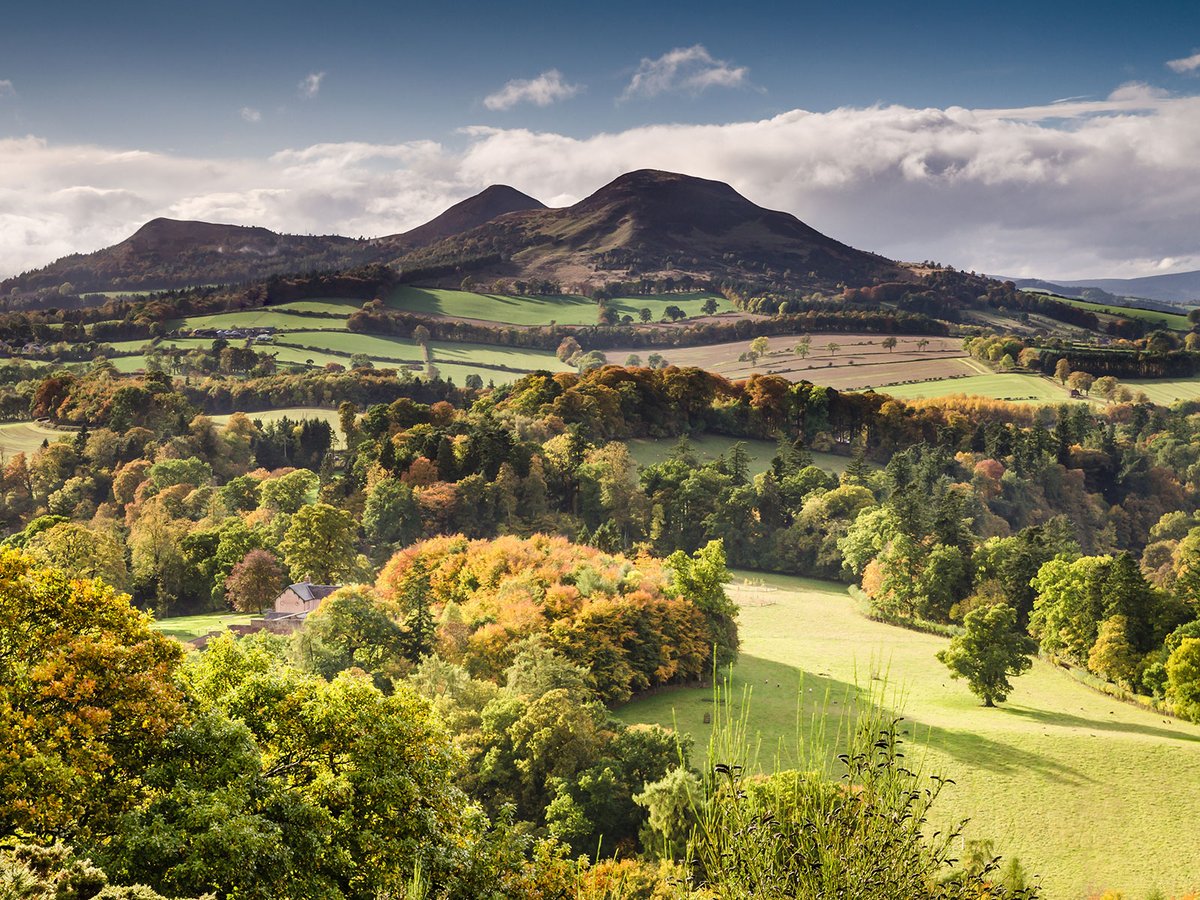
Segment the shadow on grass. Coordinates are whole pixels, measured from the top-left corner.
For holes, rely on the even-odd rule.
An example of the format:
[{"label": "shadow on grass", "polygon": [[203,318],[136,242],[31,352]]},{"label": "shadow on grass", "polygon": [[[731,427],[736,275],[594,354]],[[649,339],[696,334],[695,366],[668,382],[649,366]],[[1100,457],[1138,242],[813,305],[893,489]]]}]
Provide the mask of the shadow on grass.
[{"label": "shadow on grass", "polygon": [[[915,763],[926,748],[947,754],[953,759],[997,774],[1035,773],[1063,783],[1082,785],[1094,780],[1065,764],[970,731],[931,726],[912,716],[905,707],[902,685],[895,692],[885,679],[868,679],[865,684],[858,685],[743,653],[734,670],[731,701],[737,711],[741,709],[744,687],[752,688],[749,701],[751,731],[759,732],[765,757],[773,750],[777,761],[787,766],[798,764],[797,737],[807,743],[810,752],[821,746],[826,758],[844,751],[854,721],[856,705],[876,699],[884,709],[903,719],[898,728],[910,747],[907,757]],[[953,766],[943,775],[954,778]],[[1104,723],[1111,731],[1116,723]],[[1003,709],[996,709],[997,716],[1005,714]]]},{"label": "shadow on grass", "polygon": [[[1059,713],[1019,706],[1001,706],[1000,711],[1007,714],[1027,719],[1049,726],[1077,728],[1087,730],[1140,734],[1166,740],[1200,743],[1200,736],[1185,730],[1187,726],[1180,722],[1177,728],[1145,725],[1099,718],[1088,718],[1066,713]],[[1162,722],[1170,722],[1164,718]]]}]

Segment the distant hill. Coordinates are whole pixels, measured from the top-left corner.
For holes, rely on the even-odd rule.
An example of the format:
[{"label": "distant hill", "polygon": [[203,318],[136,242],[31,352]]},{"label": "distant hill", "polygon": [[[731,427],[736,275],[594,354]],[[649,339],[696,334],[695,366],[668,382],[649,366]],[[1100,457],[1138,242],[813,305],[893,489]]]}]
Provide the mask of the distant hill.
[{"label": "distant hill", "polygon": [[405,272],[451,281],[466,272],[484,281],[496,278],[554,281],[566,286],[650,277],[727,277],[754,281],[775,280],[795,286],[833,286],[842,282],[858,285],[909,278],[907,272],[888,259],[849,247],[817,231],[790,214],[760,208],[725,183],[660,171],[642,170],[623,175],[571,207],[517,211],[393,260]]},{"label": "distant hill", "polygon": [[45,267],[0,282],[0,293],[31,292],[70,283],[78,294],[91,291],[162,289],[209,283],[239,282],[292,272],[352,267],[378,254],[370,242],[337,236],[307,236],[279,234],[263,228],[157,218],[143,225],[132,236],[114,246],[91,253],[66,256]]},{"label": "distant hill", "polygon": [[[1099,302],[1116,302],[1122,298],[1157,301],[1164,304],[1191,304],[1200,305],[1200,270],[1186,272],[1128,279],[1076,279],[1056,281],[1048,281],[1040,279],[1012,279],[1018,287],[1032,287],[1048,290],[1068,296],[1075,296]],[[1089,291],[1100,291],[1108,297],[1095,294],[1084,295]]]},{"label": "distant hill", "polygon": [[547,208],[543,203],[507,185],[492,185],[481,192],[454,205],[432,220],[407,232],[379,239],[379,243],[398,253],[421,248],[480,226],[508,213]]},{"label": "distant hill", "polygon": [[913,280],[911,272],[880,256],[852,248],[818,232],[790,214],[761,208],[724,183],[661,171],[643,170],[625,174],[571,207],[553,209],[511,187],[497,184],[449,208],[431,221],[402,234],[370,239],[279,234],[263,228],[157,218],[117,245],[93,253],[68,255],[45,267],[0,282],[0,295],[27,294],[29,303],[40,303],[37,293],[70,284],[75,294],[116,290],[143,291],[199,285],[260,281],[271,276],[354,269],[370,263],[392,263],[407,280],[458,285],[466,273],[482,279],[551,280],[566,288],[648,278],[712,278],[802,288],[827,288]]},{"label": "distant hill", "polygon": [[394,256],[482,225],[497,216],[519,210],[546,208],[540,202],[508,186],[495,185],[455,205],[431,221],[403,234],[368,240],[335,236],[307,236],[280,234],[264,228],[157,218],[145,224],[126,240],[93,253],[68,255],[45,267],[0,282],[0,295],[14,291],[32,293],[70,283],[76,293],[119,290],[153,290],[214,283],[233,283],[259,280],[276,275],[352,268]]}]

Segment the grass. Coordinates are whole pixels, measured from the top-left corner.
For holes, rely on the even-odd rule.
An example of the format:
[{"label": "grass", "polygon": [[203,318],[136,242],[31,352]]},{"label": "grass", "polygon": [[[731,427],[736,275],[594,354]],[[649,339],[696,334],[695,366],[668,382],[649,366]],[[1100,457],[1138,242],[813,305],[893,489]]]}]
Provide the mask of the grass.
[{"label": "grass", "polygon": [[[405,285],[397,288],[386,298],[386,305],[412,312],[527,326],[547,325],[551,322],[567,325],[593,325],[598,323],[598,306],[594,300],[575,295],[541,296],[512,296],[441,289],[419,288]],[[734,310],[732,303],[721,296],[702,292],[694,292],[656,296],[614,298],[609,304],[621,315],[629,314],[637,321],[641,308],[650,308],[653,322],[661,319],[669,305],[676,305],[689,316],[701,316],[703,303],[711,297],[718,302],[718,311]]]},{"label": "grass", "polygon": [[[993,839],[998,852],[1019,857],[1028,872],[1040,874],[1048,898],[1076,898],[1111,888],[1139,898],[1156,888],[1175,895],[1200,886],[1200,836],[1183,807],[1200,791],[1200,728],[1098,694],[1042,660],[1017,680],[1009,702],[988,710],[933,657],[947,640],[864,619],[841,586],[799,578],[756,575],[763,587],[734,586],[730,591],[741,606],[742,656],[733,671],[732,699],[750,695],[749,721],[762,740],[760,759],[773,766],[777,748],[821,732],[836,734],[859,696],[875,687],[905,716],[909,764],[949,776],[956,782],[941,795],[939,828],[959,817],[969,817],[965,839]],[[675,724],[704,748],[709,731],[702,718],[713,706],[709,688],[680,688],[637,700],[616,711],[625,722]],[[792,757],[784,751],[779,762],[787,766]]]},{"label": "grass", "polygon": [[1153,403],[1168,406],[1180,400],[1200,400],[1200,378],[1183,379],[1124,380],[1120,383],[1134,392],[1144,392]]},{"label": "grass", "polygon": [[[232,311],[173,320],[167,326],[171,329],[233,329],[273,327],[282,330],[346,330],[348,317],[358,306],[344,307],[338,306],[330,308],[328,301],[313,301],[305,303],[287,304],[243,311]],[[338,317],[299,314],[305,310],[316,312],[335,312]],[[214,338],[207,338],[209,346]]]},{"label": "grass", "polygon": [[1134,307],[1097,303],[1040,292],[1035,292],[1069,305],[1102,314],[1135,320],[1140,320],[1178,331],[1189,331],[1191,326],[1185,315],[1176,314]]},{"label": "grass", "polygon": [[247,624],[255,615],[247,613],[230,613],[227,612],[159,619],[153,623],[153,629],[163,634],[186,642],[215,631],[226,631],[231,624]]},{"label": "grass", "polygon": [[[339,361],[345,363],[351,355],[361,353],[379,361],[396,360],[423,362],[423,352],[412,339],[345,332],[328,332],[277,336],[276,347],[301,345],[332,354],[341,354]],[[552,352],[482,344],[430,341],[435,364],[440,368],[445,363],[454,363],[467,366],[485,364],[479,367],[495,366],[519,372],[526,372],[542,369],[553,371],[572,371],[573,367],[563,364]]]},{"label": "grass", "polygon": [[1034,375],[1015,373],[1003,373],[962,377],[883,387],[877,388],[878,392],[887,394],[900,399],[947,396],[961,394],[1001,400],[1026,401],[1036,403],[1060,403],[1070,399],[1069,392],[1049,379]]},{"label": "grass", "polygon": [[10,422],[0,424],[0,458],[10,458],[18,453],[32,454],[46,441],[53,443],[64,438],[73,437],[73,433],[44,426],[34,422]]},{"label": "grass", "polygon": [[[643,467],[660,463],[672,455],[679,441],[675,438],[658,439],[631,439],[626,442],[633,457],[639,465]],[[703,434],[690,436],[688,440],[693,450],[702,461],[710,461],[722,455],[727,455],[738,439],[722,435]],[[742,439],[749,461],[751,475],[756,475],[767,470],[777,451],[777,444],[771,441]],[[813,452],[813,462],[822,468],[838,473],[843,472],[850,459],[834,454]]]}]

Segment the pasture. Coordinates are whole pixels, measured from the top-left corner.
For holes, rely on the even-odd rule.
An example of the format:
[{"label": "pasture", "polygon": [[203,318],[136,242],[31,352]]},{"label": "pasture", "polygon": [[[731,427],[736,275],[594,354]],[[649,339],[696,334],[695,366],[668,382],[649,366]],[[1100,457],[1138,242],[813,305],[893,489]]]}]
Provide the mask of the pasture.
[{"label": "pasture", "polygon": [[[703,462],[708,462],[728,453],[736,443],[742,443],[749,459],[750,473],[754,475],[767,471],[777,451],[777,444],[771,441],[738,439],[716,434],[689,435],[687,441],[695,455]],[[632,457],[642,467],[656,464],[670,458],[681,440],[674,438],[652,439],[642,438],[626,440]],[[850,458],[828,453],[812,452],[814,464],[824,469],[841,474]]]},{"label": "pasture", "polygon": [[[598,305],[594,300],[578,295],[532,296],[513,296],[442,289],[421,288],[404,285],[396,288],[384,301],[388,306],[420,314],[472,319],[523,326],[547,325],[553,322],[564,325],[593,325],[598,323]],[[720,296],[702,292],[614,298],[608,303],[621,315],[631,315],[637,322],[641,308],[650,309],[652,321],[657,322],[663,317],[668,306],[677,305],[688,317],[701,315],[704,302],[711,297],[718,302],[718,312],[734,310],[731,302]]]},{"label": "pasture", "polygon": [[1099,303],[1064,297],[1043,291],[1031,291],[1075,307],[1089,310],[1098,314],[1141,321],[1179,331],[1187,331],[1192,328],[1185,314],[1177,314],[1129,306]]},{"label": "pasture", "polygon": [[41,447],[44,441],[52,443],[65,438],[73,438],[74,432],[47,427],[34,421],[0,423],[0,459],[8,459],[18,453],[31,454]]},{"label": "pasture", "polygon": [[1121,383],[1135,393],[1142,392],[1153,402],[1165,406],[1169,406],[1178,401],[1191,401],[1200,400],[1200,378],[1186,378],[1184,379],[1136,379],[1122,380]]},{"label": "pasture", "polygon": [[907,399],[950,396],[959,394],[1001,400],[1037,403],[1061,403],[1071,400],[1069,391],[1050,379],[1035,375],[1018,373],[998,373],[883,387],[877,389],[879,393],[885,393],[899,399]]},{"label": "pasture", "polygon": [[[954,779],[935,805],[935,828],[968,816],[965,839],[993,839],[997,851],[1020,859],[1027,872],[1040,874],[1047,898],[1075,900],[1110,888],[1140,899],[1156,888],[1174,896],[1200,887],[1200,836],[1181,807],[1200,791],[1200,728],[1092,691],[1045,661],[1015,680],[1009,702],[988,710],[934,658],[947,639],[874,622],[862,616],[842,586],[804,579],[753,574],[760,586],[735,583],[730,592],[741,608],[742,656],[732,671],[730,702],[736,714],[748,695],[750,731],[761,739],[760,763],[766,769],[795,763],[797,742],[838,734],[861,696],[883,693],[884,704],[904,716],[908,766]],[[696,738],[695,763],[703,764],[709,728],[702,719],[712,709],[713,691],[702,687],[669,690],[625,705],[615,712],[624,722],[673,725]]]},{"label": "pasture", "polygon": [[153,622],[152,629],[168,636],[184,642],[200,637],[215,631],[226,631],[231,624],[247,624],[255,615],[247,613],[222,612],[206,614],[158,619]]}]

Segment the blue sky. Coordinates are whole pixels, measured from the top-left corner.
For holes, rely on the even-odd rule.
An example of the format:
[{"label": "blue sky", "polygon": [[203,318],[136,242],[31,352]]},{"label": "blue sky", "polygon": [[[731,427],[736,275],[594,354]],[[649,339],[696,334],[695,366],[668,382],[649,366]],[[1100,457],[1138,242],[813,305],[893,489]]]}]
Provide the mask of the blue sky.
[{"label": "blue sky", "polygon": [[[787,209],[836,236],[894,256],[935,258],[970,267],[1056,275],[1148,274],[1200,265],[1196,222],[1170,204],[1150,204],[1133,190],[1104,206],[1091,196],[1117,172],[1130,176],[1141,195],[1173,194],[1175,204],[1192,200],[1183,181],[1200,181],[1180,160],[1197,148],[1188,124],[1200,79],[1200,3],[631,3],[462,3],[157,2],[7,4],[0,29],[0,271],[111,243],[149,214],[205,216],[296,231],[384,233],[410,227],[493,180],[505,179],[549,202],[572,202],[628,166],[655,165],[729,180],[758,202]],[[1168,149],[1132,162],[1121,159],[1130,145]],[[1147,134],[1132,145],[1128,117]],[[880,122],[876,108],[896,111]]]}]

